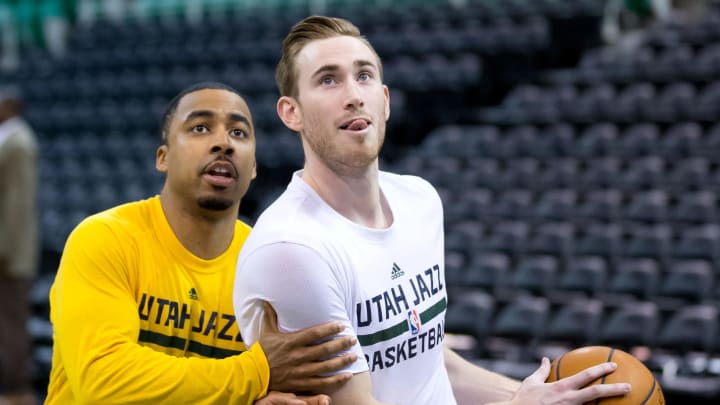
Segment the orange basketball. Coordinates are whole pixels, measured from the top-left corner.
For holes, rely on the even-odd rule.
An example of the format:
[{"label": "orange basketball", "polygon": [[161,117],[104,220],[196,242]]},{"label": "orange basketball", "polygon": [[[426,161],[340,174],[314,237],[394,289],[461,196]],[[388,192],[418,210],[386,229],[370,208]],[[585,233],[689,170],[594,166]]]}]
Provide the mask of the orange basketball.
[{"label": "orange basketball", "polygon": [[552,361],[550,374],[546,382],[552,382],[575,374],[589,367],[610,361],[615,362],[618,366],[615,371],[592,382],[588,385],[607,383],[629,383],[632,387],[631,391],[625,395],[605,398],[587,403],[584,405],[665,405],[665,400],[660,386],[649,369],[639,360],[633,356],[623,351],[609,347],[601,346],[587,346],[570,351]]}]

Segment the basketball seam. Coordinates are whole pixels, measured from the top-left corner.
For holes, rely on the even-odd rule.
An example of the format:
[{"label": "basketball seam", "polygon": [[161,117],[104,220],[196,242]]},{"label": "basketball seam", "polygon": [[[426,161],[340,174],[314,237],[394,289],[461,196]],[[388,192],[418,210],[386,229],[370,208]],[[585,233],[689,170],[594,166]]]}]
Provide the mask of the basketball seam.
[{"label": "basketball seam", "polygon": [[562,360],[564,356],[563,354],[558,360],[556,370],[556,381],[560,380],[560,369]]},{"label": "basketball seam", "polygon": [[657,380],[655,379],[653,379],[653,384],[646,398],[645,398],[641,404],[642,405],[644,405],[649,401],[653,394],[654,393],[657,382]]},{"label": "basketball seam", "polygon": [[[610,351],[608,355],[607,362],[609,362],[611,361],[614,354],[615,349],[614,348],[610,348]],[[605,384],[607,374],[601,378],[601,384]],[[600,403],[601,399],[596,399],[595,401],[595,405],[600,405]]]}]

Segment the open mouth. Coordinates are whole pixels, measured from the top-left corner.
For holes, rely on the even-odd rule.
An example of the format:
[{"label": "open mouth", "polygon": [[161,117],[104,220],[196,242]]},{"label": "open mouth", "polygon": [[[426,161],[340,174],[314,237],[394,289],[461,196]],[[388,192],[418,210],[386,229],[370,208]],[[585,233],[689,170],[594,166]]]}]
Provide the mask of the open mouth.
[{"label": "open mouth", "polygon": [[213,176],[232,178],[232,175],[227,169],[223,168],[219,168],[215,169],[212,169],[206,172],[209,174]]},{"label": "open mouth", "polygon": [[344,130],[357,131],[361,131],[369,127],[370,123],[368,120],[361,118],[356,118],[346,122],[340,126],[340,129]]},{"label": "open mouth", "polygon": [[212,176],[229,178],[233,178],[237,177],[237,173],[234,166],[230,162],[226,161],[218,160],[220,161],[215,161],[210,164],[205,168],[204,173]]}]

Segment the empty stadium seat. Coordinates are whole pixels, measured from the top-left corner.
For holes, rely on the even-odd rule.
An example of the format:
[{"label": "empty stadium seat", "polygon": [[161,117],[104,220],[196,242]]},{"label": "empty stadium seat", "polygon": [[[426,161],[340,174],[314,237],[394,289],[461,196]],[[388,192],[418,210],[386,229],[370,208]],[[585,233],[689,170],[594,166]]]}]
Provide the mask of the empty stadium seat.
[{"label": "empty stadium seat", "polygon": [[622,209],[621,214],[625,219],[643,222],[663,222],[667,221],[669,214],[669,201],[670,197],[668,193],[663,190],[653,189],[654,190],[640,191],[632,193],[626,206]]},{"label": "empty stadium seat", "polygon": [[656,150],[660,137],[660,131],[658,127],[653,124],[644,123],[631,125],[628,129],[624,131],[620,138],[618,145],[618,152],[627,157],[634,157],[643,156],[651,154]]},{"label": "empty stadium seat", "polygon": [[488,251],[474,253],[467,268],[464,284],[469,287],[482,289],[491,292],[503,286],[510,273],[510,259],[508,255],[503,253]]},{"label": "empty stadium seat", "polygon": [[554,311],[550,317],[544,338],[545,340],[554,341],[566,342],[569,348],[573,348],[591,344],[597,341],[597,337],[601,323],[603,312],[603,303],[598,300],[576,299],[562,305],[558,310]]},{"label": "empty stadium seat", "polygon": [[534,200],[534,196],[531,190],[524,189],[511,189],[498,193],[497,193],[491,209],[493,214],[502,218],[513,219],[521,218],[525,216],[529,213],[529,209]]},{"label": "empty stadium seat", "polygon": [[655,343],[657,339],[657,332],[659,328],[661,320],[660,312],[655,303],[651,302],[633,302],[624,303],[612,311],[604,322],[600,331],[599,342],[611,345],[626,350],[634,346],[647,346],[652,347]]},{"label": "empty stadium seat", "polygon": [[643,258],[644,259],[623,259],[618,262],[614,273],[609,281],[607,289],[607,293],[623,296],[627,296],[643,300],[650,300],[654,298],[657,292],[660,274],[660,269],[659,264],[655,260]]},{"label": "empty stadium seat", "polygon": [[667,223],[659,223],[652,225],[641,225],[633,226],[628,228],[627,241],[623,244],[622,254],[629,257],[647,257],[652,258],[663,264],[669,258],[672,239],[672,229]]},{"label": "empty stadium seat", "polygon": [[678,308],[660,328],[657,344],[661,347],[681,353],[685,353],[692,350],[708,351],[712,349],[718,329],[718,308],[713,305],[695,305]]},{"label": "empty stadium seat", "polygon": [[619,255],[623,242],[622,227],[616,223],[609,223],[593,222],[579,229],[574,248],[575,253],[581,255],[595,255],[605,257],[613,261]]},{"label": "empty stadium seat", "polygon": [[[674,167],[668,175],[667,183],[677,190],[701,189],[701,191],[710,191],[705,189],[713,180],[712,165],[710,161],[707,157],[699,156],[694,156],[675,161]],[[681,197],[685,195],[682,192]]]},{"label": "empty stadium seat", "polygon": [[565,220],[569,219],[574,215],[578,199],[578,194],[576,190],[572,189],[549,189],[544,192],[538,197],[537,201],[531,209],[531,215],[534,217],[544,221]]},{"label": "empty stadium seat", "polygon": [[591,125],[582,131],[576,144],[575,154],[579,157],[590,158],[596,158],[600,156],[608,156],[615,148],[619,134],[616,126],[609,123],[596,123]]},{"label": "empty stadium seat", "polygon": [[620,216],[621,208],[623,204],[623,193],[615,189],[591,189],[583,196],[578,204],[576,211],[578,217],[589,220],[604,221],[617,221]]},{"label": "empty stadium seat", "polygon": [[588,186],[596,188],[610,187],[617,182],[622,170],[622,162],[619,157],[611,156],[606,157],[590,158],[586,162],[586,169],[579,175],[580,182]]},{"label": "empty stadium seat", "polygon": [[484,338],[490,331],[491,319],[494,313],[495,307],[495,303],[493,297],[489,294],[477,290],[473,291],[463,291],[453,296],[448,306],[445,319],[445,332],[471,335],[481,343]]},{"label": "empty stadium seat", "polygon": [[574,158],[565,158],[557,157],[547,161],[544,170],[537,174],[536,183],[538,186],[546,189],[561,188],[572,188],[577,186],[580,169],[580,162]]},{"label": "empty stadium seat", "polygon": [[[713,269],[710,262],[701,260],[688,260],[686,261],[678,261],[669,265],[669,271],[664,276],[658,291],[658,295],[666,297],[676,298],[691,302],[698,303],[705,301],[711,297],[715,287]],[[683,305],[683,303],[677,303],[674,305]]]},{"label": "empty stadium seat", "polygon": [[555,221],[553,222],[545,222],[536,226],[527,241],[527,252],[535,254],[551,254],[557,256],[562,260],[566,260],[574,249],[575,235],[575,227],[571,222],[561,221]]},{"label": "empty stadium seat", "polygon": [[530,227],[527,223],[519,221],[502,221],[492,226],[488,234],[480,244],[479,249],[484,250],[497,251],[506,253],[512,256],[516,256],[523,251],[530,231]]},{"label": "empty stadium seat", "polygon": [[559,262],[557,257],[548,255],[536,255],[521,257],[512,273],[510,282],[513,289],[536,295],[544,296],[554,286],[556,277],[559,272]]},{"label": "empty stadium seat", "polygon": [[679,240],[672,245],[671,255],[675,258],[688,259],[704,259],[712,262],[717,263],[720,258],[720,226],[714,223],[706,223],[704,224],[688,227],[682,230],[679,235]]},{"label": "empty stadium seat", "polygon": [[667,171],[667,161],[663,158],[659,156],[646,156],[629,159],[627,167],[621,173],[617,184],[627,190],[631,191],[650,188],[654,188],[658,187],[666,181]]},{"label": "empty stadium seat", "polygon": [[504,307],[497,314],[491,328],[492,335],[502,337],[520,339],[526,342],[535,339],[539,339],[543,337],[546,329],[546,323],[549,315],[550,307],[549,303],[546,298],[540,297],[520,296]]},{"label": "empty stadium seat", "polygon": [[[703,134],[703,128],[696,122],[679,122],[671,126],[663,135],[661,145],[664,155],[677,159],[695,156],[699,151]],[[690,110],[694,99],[687,100],[688,108]]]},{"label": "empty stadium seat", "polygon": [[559,276],[558,281],[557,288],[565,292],[575,293],[579,293],[585,296],[592,297],[596,296],[600,291],[604,290],[606,281],[608,277],[608,269],[607,260],[599,256],[573,256],[569,261],[564,272]]},{"label": "empty stadium seat", "polygon": [[718,218],[718,198],[715,192],[708,190],[702,190],[698,191],[690,192],[680,194],[677,202],[671,211],[670,215],[673,220],[678,222],[695,224],[716,222]]}]

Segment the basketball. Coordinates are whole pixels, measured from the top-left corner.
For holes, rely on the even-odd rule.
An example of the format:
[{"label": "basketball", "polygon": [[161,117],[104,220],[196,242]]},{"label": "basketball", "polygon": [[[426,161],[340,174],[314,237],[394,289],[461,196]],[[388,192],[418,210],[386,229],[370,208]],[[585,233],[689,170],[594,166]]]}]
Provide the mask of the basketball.
[{"label": "basketball", "polygon": [[638,359],[624,351],[604,346],[587,346],[570,351],[552,361],[550,374],[546,382],[552,382],[575,374],[589,367],[610,361],[614,362],[618,365],[615,371],[591,382],[589,385],[608,383],[629,383],[632,387],[631,391],[623,396],[609,397],[586,403],[586,405],[594,404],[601,405],[665,405],[665,400],[660,386],[649,369]]}]

